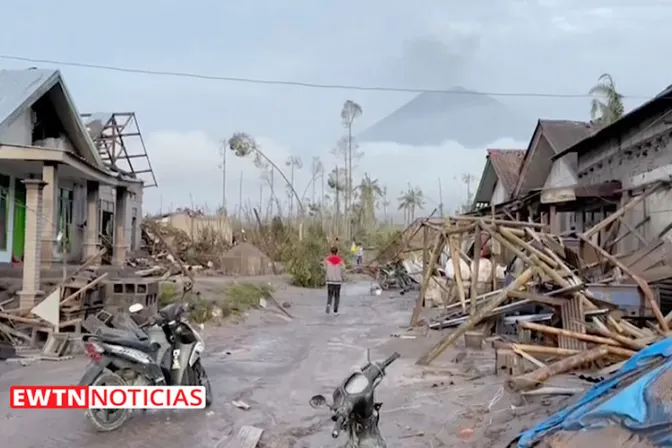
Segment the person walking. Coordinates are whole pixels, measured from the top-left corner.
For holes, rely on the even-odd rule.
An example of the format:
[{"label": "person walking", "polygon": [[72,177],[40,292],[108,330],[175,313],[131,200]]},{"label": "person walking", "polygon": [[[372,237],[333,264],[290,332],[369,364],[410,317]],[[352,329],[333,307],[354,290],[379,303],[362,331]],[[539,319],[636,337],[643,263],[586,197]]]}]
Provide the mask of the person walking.
[{"label": "person walking", "polygon": [[338,254],[338,247],[333,246],[330,251],[330,255],[325,260],[325,277],[328,295],[326,309],[326,314],[330,313],[333,303],[333,311],[336,316],[338,313],[340,298],[341,286],[345,279],[345,264],[343,260]]}]

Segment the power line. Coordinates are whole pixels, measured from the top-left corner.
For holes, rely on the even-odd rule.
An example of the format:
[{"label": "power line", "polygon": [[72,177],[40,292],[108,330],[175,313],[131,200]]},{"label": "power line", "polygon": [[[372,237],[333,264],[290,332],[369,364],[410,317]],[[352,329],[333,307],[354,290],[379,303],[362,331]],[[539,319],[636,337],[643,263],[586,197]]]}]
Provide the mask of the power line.
[{"label": "power line", "polygon": [[[327,84],[302,81],[280,80],[240,77],[224,76],[196,73],[146,69],[57,60],[32,58],[0,54],[0,59],[34,63],[76,67],[156,76],[163,76],[232,82],[254,84],[290,86],[306,88],[341,90],[410,93],[434,93],[456,95],[472,95],[476,93],[494,97],[528,97],[551,98],[593,98],[591,94],[575,94],[528,92],[494,92],[480,91],[476,92],[441,89],[411,88],[345,84]],[[652,97],[642,96],[624,95],[623,98],[648,100]]]}]

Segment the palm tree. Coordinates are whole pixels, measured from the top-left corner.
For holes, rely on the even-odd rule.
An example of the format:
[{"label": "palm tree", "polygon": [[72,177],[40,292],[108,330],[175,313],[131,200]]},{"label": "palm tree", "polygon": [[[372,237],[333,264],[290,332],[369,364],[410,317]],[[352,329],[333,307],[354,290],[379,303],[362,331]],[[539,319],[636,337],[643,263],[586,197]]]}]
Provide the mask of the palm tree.
[{"label": "palm tree", "polygon": [[375,211],[378,200],[383,196],[383,191],[377,179],[373,179],[367,174],[365,174],[356,190],[359,195],[359,208],[361,212],[360,219],[360,224],[367,230],[375,221]]},{"label": "palm tree", "polygon": [[591,118],[600,124],[604,125],[608,125],[616,121],[624,114],[623,95],[617,92],[614,80],[609,73],[604,73],[598,79],[598,83],[588,92],[592,95],[596,97],[592,99],[591,106]]},{"label": "palm tree", "polygon": [[415,211],[423,209],[425,204],[424,196],[422,190],[418,187],[412,188],[409,184],[408,190],[401,195],[398,199],[399,206],[398,209],[404,211],[405,224],[409,224],[415,219]]}]

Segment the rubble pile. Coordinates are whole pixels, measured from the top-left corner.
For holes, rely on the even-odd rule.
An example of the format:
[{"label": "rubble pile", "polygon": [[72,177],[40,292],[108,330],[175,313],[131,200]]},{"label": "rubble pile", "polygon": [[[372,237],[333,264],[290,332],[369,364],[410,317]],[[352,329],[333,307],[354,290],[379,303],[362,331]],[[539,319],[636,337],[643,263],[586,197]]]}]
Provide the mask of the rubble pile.
[{"label": "rubble pile", "polygon": [[[551,376],[577,371],[584,377],[597,382],[617,370],[631,357],[652,344],[669,336],[672,313],[665,315],[661,309],[662,280],[672,278],[672,270],[660,255],[662,235],[658,235],[635,252],[612,255],[609,249],[624,234],[637,231],[621,219],[630,206],[626,204],[585,232],[551,233],[547,225],[498,217],[458,216],[421,223],[415,233],[422,233],[421,258],[423,263],[421,288],[410,323],[412,327],[419,325],[422,307],[438,300],[442,314],[429,323],[431,330],[454,329],[418,359],[417,364],[428,365],[447,348],[463,337],[467,343],[490,341],[496,350],[496,372],[509,375],[504,384],[509,391],[523,393],[540,388]],[[395,255],[401,257],[408,249],[419,252],[407,242]],[[437,289],[441,290],[441,300],[436,299]],[[487,260],[485,270],[478,266]]]}]

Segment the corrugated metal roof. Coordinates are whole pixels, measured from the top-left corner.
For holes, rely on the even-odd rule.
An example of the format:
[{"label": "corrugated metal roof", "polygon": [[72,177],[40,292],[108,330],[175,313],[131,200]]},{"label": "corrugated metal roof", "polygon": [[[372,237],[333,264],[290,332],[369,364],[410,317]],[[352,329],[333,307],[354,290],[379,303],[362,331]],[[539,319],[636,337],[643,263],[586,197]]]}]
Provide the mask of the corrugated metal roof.
[{"label": "corrugated metal roof", "polygon": [[517,182],[520,170],[526,151],[523,149],[488,149],[488,157],[492,164],[497,175],[498,181],[502,183],[507,193],[511,193]]},{"label": "corrugated metal roof", "polygon": [[98,168],[105,168],[93,141],[88,134],[59,71],[46,69],[29,69],[25,70],[0,70],[0,133],[4,127],[8,126],[22,113],[53,88],[59,86],[59,93],[52,100],[72,143],[83,157]]},{"label": "corrugated metal roof", "polygon": [[21,113],[23,108],[35,101],[57,82],[60,77],[58,70],[27,69],[29,70],[0,70],[0,129]]}]

